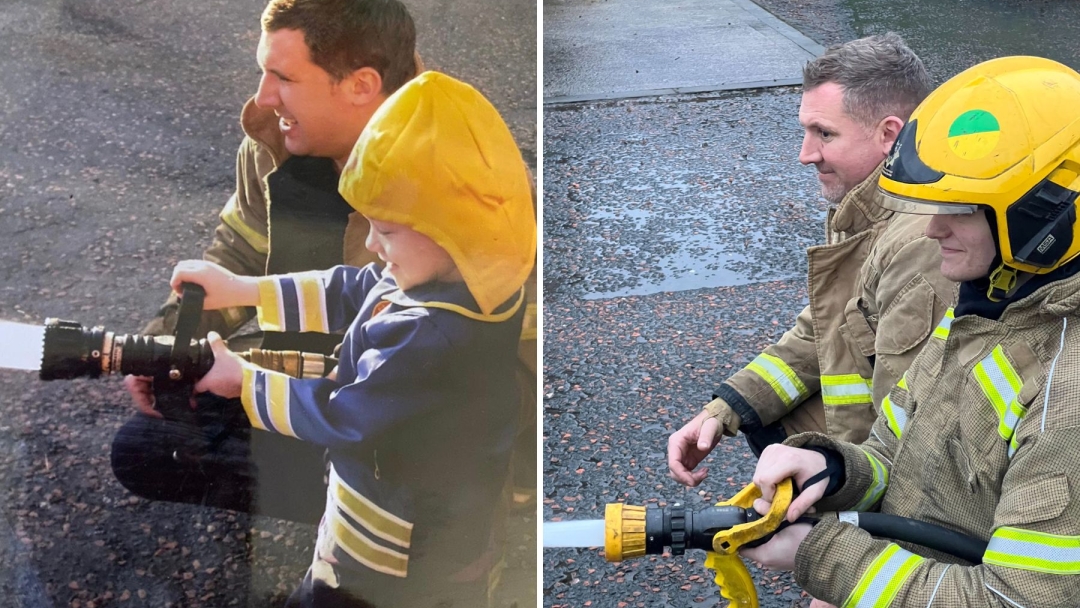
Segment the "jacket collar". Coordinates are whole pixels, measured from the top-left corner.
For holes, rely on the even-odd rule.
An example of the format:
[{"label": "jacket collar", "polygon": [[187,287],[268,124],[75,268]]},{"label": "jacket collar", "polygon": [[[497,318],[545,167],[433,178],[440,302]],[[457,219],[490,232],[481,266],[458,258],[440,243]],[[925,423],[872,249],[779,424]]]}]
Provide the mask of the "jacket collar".
[{"label": "jacket collar", "polygon": [[850,235],[860,233],[876,223],[888,219],[893,215],[892,211],[880,205],[881,195],[876,187],[883,167],[884,160],[872,174],[846,194],[832,215],[832,230]]},{"label": "jacket collar", "polygon": [[244,105],[241,115],[241,125],[244,133],[269,151],[273,158],[275,166],[279,166],[291,156],[285,147],[284,138],[278,126],[279,119],[272,109],[262,108],[256,105],[252,96]]}]

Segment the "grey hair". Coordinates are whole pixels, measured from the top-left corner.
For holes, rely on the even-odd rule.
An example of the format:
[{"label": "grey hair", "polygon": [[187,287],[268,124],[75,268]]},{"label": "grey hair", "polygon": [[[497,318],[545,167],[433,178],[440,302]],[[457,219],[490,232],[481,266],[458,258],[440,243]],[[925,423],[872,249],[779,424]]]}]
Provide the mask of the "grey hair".
[{"label": "grey hair", "polygon": [[931,79],[921,59],[909,48],[898,34],[890,32],[885,34],[865,37],[828,48],[823,55],[807,63],[803,70],[803,90],[808,91],[829,82],[842,86],[844,110],[850,117],[866,127],[872,127],[887,116],[896,116],[906,121],[914,110],[933,88]]}]

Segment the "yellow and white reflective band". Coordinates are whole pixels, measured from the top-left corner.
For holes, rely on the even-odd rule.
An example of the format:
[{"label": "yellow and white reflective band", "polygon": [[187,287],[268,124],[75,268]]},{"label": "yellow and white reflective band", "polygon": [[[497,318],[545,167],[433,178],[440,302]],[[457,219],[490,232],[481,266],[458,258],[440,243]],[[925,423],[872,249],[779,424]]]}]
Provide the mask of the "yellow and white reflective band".
[{"label": "yellow and white reflective band", "polygon": [[894,544],[890,544],[882,553],[878,555],[863,574],[855,588],[844,603],[842,608],[886,608],[891,605],[900,589],[924,558],[907,551]]},{"label": "yellow and white reflective band", "polygon": [[951,325],[954,319],[954,309],[950,306],[946,311],[944,316],[936,327],[932,334],[936,338],[944,340],[948,338],[950,331]]},{"label": "yellow and white reflective band", "polygon": [[268,239],[266,235],[260,233],[256,230],[245,223],[241,215],[235,194],[229,201],[219,216],[222,222],[231,228],[240,235],[242,239],[250,245],[256,252],[264,255],[269,252]]},{"label": "yellow and white reflective band", "polygon": [[863,405],[872,403],[872,380],[864,378],[857,374],[849,374],[845,375],[821,375],[821,391],[824,404],[830,406]]},{"label": "yellow and white reflective band", "polygon": [[1015,453],[1018,450],[1019,444],[1017,440],[1017,436],[1014,434],[1011,438],[1009,442],[1008,457],[1011,458]]},{"label": "yellow and white reflective band", "polygon": [[1012,407],[1022,387],[1022,381],[1006,357],[1002,347],[998,344],[991,353],[974,366],[973,373],[980,387],[993,406],[999,418],[998,434],[1007,441],[1011,438],[1013,430],[1026,410],[1018,403]]},{"label": "yellow and white reflective band", "polygon": [[281,295],[281,287],[274,276],[259,278],[257,282],[260,297],[260,301],[257,307],[257,318],[260,328],[266,331],[286,331],[285,324],[286,314],[283,307],[283,299]]},{"label": "yellow and white reflective band", "polygon": [[329,333],[326,303],[325,298],[325,288],[323,282],[323,273],[316,274],[308,273],[294,275],[294,279],[300,324],[299,331],[306,332]]},{"label": "yellow and white reflective band", "polygon": [[808,392],[805,385],[785,362],[776,357],[761,352],[746,368],[757,374],[767,382],[785,405],[789,406],[802,397]]},{"label": "yellow and white reflective band", "polygon": [[882,409],[890,429],[896,438],[900,439],[907,422],[907,416],[904,409],[896,406],[892,403],[889,395],[886,395],[882,402]]},{"label": "yellow and white reflective band", "polygon": [[[883,400],[882,405],[882,409],[887,419],[888,425],[896,438],[901,438],[904,428],[906,428],[907,420],[906,411],[901,408],[894,405],[890,399],[890,395],[886,395]],[[905,391],[908,391],[905,372],[897,383],[896,387]]]},{"label": "yellow and white reflective band", "polygon": [[351,526],[347,520],[335,511],[330,517],[330,533],[336,545],[342,549],[348,556],[367,567],[382,573],[400,577],[407,577],[408,558],[407,554],[379,545]]},{"label": "yellow and white reflective band", "polygon": [[1018,445],[1016,441],[1015,432],[1021,421],[1029,409],[1018,402],[1016,399],[1010,402],[1006,411],[1005,418],[999,423],[999,435],[1008,440],[1010,445],[1008,453],[1009,457],[1013,455]]},{"label": "yellow and white reflective band", "polygon": [[858,511],[865,511],[869,509],[881,499],[888,485],[888,472],[885,466],[868,452],[862,450],[867,457],[871,465],[873,475],[871,484],[863,498],[854,506],[853,510]]},{"label": "yellow and white reflective band", "polygon": [[289,375],[262,369],[245,362],[242,366],[242,386],[241,401],[251,425],[256,429],[275,432],[293,437],[297,437],[291,423]]},{"label": "yellow and white reflective band", "polygon": [[338,508],[375,536],[404,548],[410,548],[413,524],[383,509],[351,487],[338,476],[335,469],[331,467],[329,488],[331,496]]},{"label": "yellow and white reflective band", "polygon": [[984,554],[983,563],[1025,570],[1062,575],[1073,575],[1080,574],[1080,536],[1057,535],[1009,527],[1002,527],[995,530]]}]

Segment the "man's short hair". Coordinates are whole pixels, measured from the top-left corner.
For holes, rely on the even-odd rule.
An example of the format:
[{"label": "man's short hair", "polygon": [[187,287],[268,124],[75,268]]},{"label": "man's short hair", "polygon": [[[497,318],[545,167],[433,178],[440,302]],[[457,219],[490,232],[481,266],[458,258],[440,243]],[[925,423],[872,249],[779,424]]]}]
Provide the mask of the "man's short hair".
[{"label": "man's short hair", "polygon": [[389,95],[415,76],[415,27],[412,18],[403,4],[397,0],[270,0],[262,15],[262,28],[266,33],[289,28],[302,32],[313,62],[339,81],[357,69],[370,66],[381,75],[384,92]]},{"label": "man's short hair", "polygon": [[829,82],[839,84],[844,90],[844,111],[860,124],[869,127],[891,115],[906,120],[933,88],[930,77],[921,60],[896,33],[889,33],[861,38],[828,48],[823,55],[807,63],[803,70],[803,90],[808,91]]}]

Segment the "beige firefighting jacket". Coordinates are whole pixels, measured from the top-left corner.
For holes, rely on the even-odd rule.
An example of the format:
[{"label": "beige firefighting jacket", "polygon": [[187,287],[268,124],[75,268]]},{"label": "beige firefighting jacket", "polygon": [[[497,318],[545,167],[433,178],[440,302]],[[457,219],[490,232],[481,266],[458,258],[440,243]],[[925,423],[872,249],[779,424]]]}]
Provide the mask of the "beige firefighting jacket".
[{"label": "beige firefighting jacket", "polygon": [[739,429],[748,434],[781,419],[788,435],[815,430],[843,440],[857,442],[864,440],[876,416],[876,406],[898,380],[930,336],[931,331],[955,297],[956,285],[940,275],[940,255],[937,243],[923,235],[928,217],[893,213],[877,204],[880,168],[849,192],[837,208],[830,209],[826,227],[826,243],[808,249],[808,280],[809,304],[797,317],[795,327],[720,386],[706,409],[724,423],[730,407],[741,419]]},{"label": "beige firefighting jacket", "polygon": [[981,566],[950,565],[958,559],[921,548],[876,539],[833,516],[816,526],[796,552],[796,580],[815,597],[843,606],[937,607],[999,606],[1033,608],[1077,605],[1080,600],[1080,348],[1080,275],[1049,284],[1008,307],[997,322],[969,314],[952,320],[951,310],[933,332],[933,337],[883,404],[869,439],[860,446],[809,433],[788,439],[788,445],[822,445],[843,453],[847,480],[837,493],[817,503],[818,510],[876,510],[938,524],[990,542]]},{"label": "beige firefighting jacket", "polygon": [[[242,111],[241,122],[245,135],[238,152],[236,171],[236,190],[220,214],[221,223],[216,229],[212,244],[206,250],[203,257],[241,275],[260,276],[267,274],[267,265],[272,241],[288,237],[288,233],[270,238],[271,228],[268,224],[269,201],[267,179],[289,156],[278,126],[278,119],[273,111],[256,106],[253,99],[249,99]],[[341,247],[341,264],[360,267],[379,259],[364,246],[369,227],[367,220],[354,211],[349,216]],[[519,349],[519,359],[535,375],[537,366],[537,272],[535,267],[526,284],[527,309]],[[234,308],[204,312],[197,336],[212,330],[227,337],[254,316],[255,308]],[[162,308],[160,315],[148,324],[142,333],[152,335],[172,333],[176,325],[177,299],[173,293]]]}]

